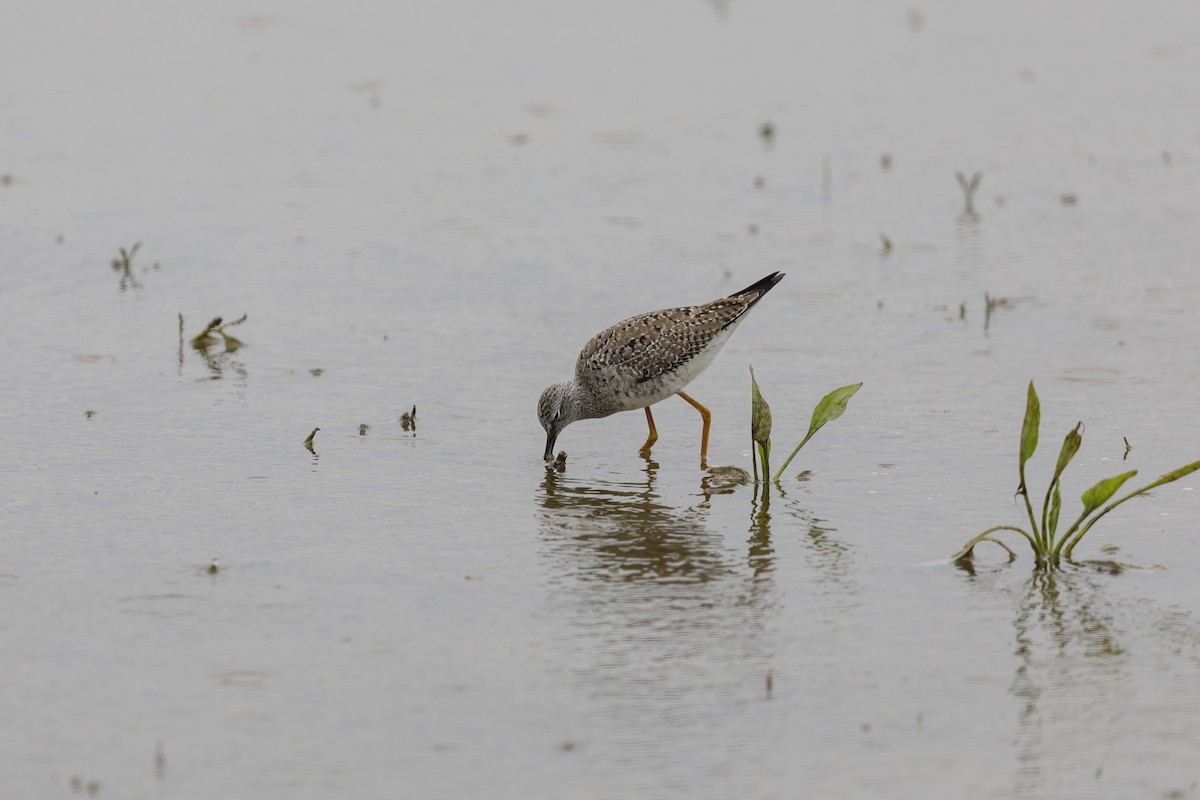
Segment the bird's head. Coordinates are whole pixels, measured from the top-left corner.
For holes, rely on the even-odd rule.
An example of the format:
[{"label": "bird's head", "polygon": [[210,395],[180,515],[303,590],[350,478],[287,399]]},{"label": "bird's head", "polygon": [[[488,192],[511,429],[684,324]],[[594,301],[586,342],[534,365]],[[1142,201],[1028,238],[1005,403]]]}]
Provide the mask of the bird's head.
[{"label": "bird's head", "polygon": [[553,450],[558,434],[569,424],[579,419],[573,394],[570,389],[573,382],[565,382],[551,385],[544,390],[538,402],[538,418],[547,435],[544,459],[548,461],[553,459]]}]

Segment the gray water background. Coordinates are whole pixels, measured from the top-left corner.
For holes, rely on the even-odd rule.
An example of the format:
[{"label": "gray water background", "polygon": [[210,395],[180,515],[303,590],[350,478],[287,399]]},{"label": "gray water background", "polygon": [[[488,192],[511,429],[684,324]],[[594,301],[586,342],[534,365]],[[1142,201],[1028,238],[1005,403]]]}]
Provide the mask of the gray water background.
[{"label": "gray water background", "polygon": [[[1200,7],[1190,2],[824,4],[778,2],[127,3],[4,4],[0,73],[0,309],[6,337],[0,415],[0,798],[123,797],[965,798],[1184,797],[1200,794],[1200,543],[1194,475],[1118,510],[1076,552],[1164,570],[1033,572],[1030,553],[981,549],[974,576],[943,560],[989,524],[1020,524],[1015,453],[1028,380],[1038,383],[1044,424],[1030,483],[1041,493],[1062,436],[1082,418],[1085,442],[1064,483],[1065,518],[1086,486],[1128,468],[1148,479],[1197,458],[1200,157]],[[635,454],[645,434],[641,413],[576,424],[561,436],[567,471],[546,472],[533,404],[544,385],[567,377],[586,338],[631,313],[718,298],[776,269],[788,272],[690,392],[714,411],[711,463],[749,465],[749,363],[775,413],[776,462],[804,433],[813,404],[832,387],[864,381],[849,410],[803,449],[764,512],[750,487],[714,494],[697,468],[698,415],[681,401],[657,407],[660,440],[650,462]],[[213,317],[247,315],[237,352],[200,354],[187,343]],[[953,173],[984,174],[970,215]],[[108,262],[139,240],[130,283]],[[984,294],[1008,300],[985,321]],[[415,403],[416,435],[396,420]]]}]

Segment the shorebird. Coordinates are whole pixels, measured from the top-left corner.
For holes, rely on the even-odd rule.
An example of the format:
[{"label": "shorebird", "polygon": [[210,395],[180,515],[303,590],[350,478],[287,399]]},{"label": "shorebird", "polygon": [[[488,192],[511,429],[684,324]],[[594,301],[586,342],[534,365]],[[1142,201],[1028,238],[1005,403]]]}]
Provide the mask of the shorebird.
[{"label": "shorebird", "polygon": [[785,275],[776,271],[739,292],[701,305],[666,309],[638,315],[617,323],[588,340],[578,358],[573,379],[546,387],[538,403],[538,418],[547,435],[544,460],[551,460],[558,435],[568,425],[579,420],[605,417],[617,412],[644,408],[649,428],[648,438],[638,452],[647,456],[658,437],[650,406],[676,394],[699,411],[703,424],[701,438],[701,469],[705,468],[711,417],[711,411],[681,390],[707,368],[749,310]]}]

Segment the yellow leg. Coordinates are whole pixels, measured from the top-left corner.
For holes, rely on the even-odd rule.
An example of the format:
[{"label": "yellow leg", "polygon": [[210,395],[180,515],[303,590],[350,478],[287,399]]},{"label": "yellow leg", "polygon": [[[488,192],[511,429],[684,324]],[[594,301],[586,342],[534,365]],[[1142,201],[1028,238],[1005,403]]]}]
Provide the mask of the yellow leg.
[{"label": "yellow leg", "polygon": [[657,441],[658,437],[651,411],[649,406],[646,406],[645,412],[649,428],[648,436],[646,441],[640,449],[639,454],[646,456],[650,455],[650,450],[653,444]]},{"label": "yellow leg", "polygon": [[677,395],[686,401],[699,411],[703,421],[701,447],[701,469],[707,469],[707,462],[706,458],[711,420],[711,412],[704,406],[688,395],[683,392],[678,392]]}]

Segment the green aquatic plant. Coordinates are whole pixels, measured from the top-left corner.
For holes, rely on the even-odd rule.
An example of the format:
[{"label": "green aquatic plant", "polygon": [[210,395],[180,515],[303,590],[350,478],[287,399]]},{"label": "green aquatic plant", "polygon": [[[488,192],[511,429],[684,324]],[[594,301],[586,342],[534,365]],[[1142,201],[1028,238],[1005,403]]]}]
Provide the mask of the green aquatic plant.
[{"label": "green aquatic plant", "polygon": [[762,480],[766,482],[769,472],[770,436],[772,424],[772,419],[769,405],[762,396],[754,374],[753,367],[749,366],[752,382],[752,422],[751,426],[752,440],[752,461],[755,483],[759,481],[758,461],[755,457],[756,452],[761,458],[762,464]]},{"label": "green aquatic plant", "polygon": [[[239,319],[222,324],[222,317],[213,318],[203,331],[191,340],[191,344],[195,349],[203,351],[217,343],[218,339],[223,341],[226,352],[234,352],[243,345],[242,341],[225,330],[243,323],[248,319],[248,314],[244,314]],[[182,326],[182,314],[180,320]]]},{"label": "green aquatic plant", "polygon": [[[771,480],[778,482],[787,467],[806,443],[827,423],[841,416],[846,410],[848,401],[862,386],[862,382],[836,389],[825,396],[814,409],[807,434],[791,453]],[[765,482],[770,475],[769,461],[772,418],[769,406],[762,396],[751,366],[752,390],[752,461],[756,452],[762,460],[761,480]],[[756,459],[754,465],[754,480],[759,481],[760,472]]]},{"label": "green aquatic plant", "polygon": [[127,250],[123,247],[119,247],[119,257],[112,259],[111,266],[114,271],[121,273],[120,288],[123,293],[128,288],[138,289],[142,287],[133,273],[133,259],[135,255],[142,246],[142,242],[137,242]]},{"label": "green aquatic plant", "polygon": [[111,266],[116,271],[122,271],[127,274],[131,273],[133,258],[142,245],[142,242],[137,242],[128,250],[123,247],[119,247],[119,258],[113,259]]},{"label": "green aquatic plant", "polygon": [[961,171],[954,174],[963,194],[964,204],[964,213],[970,216],[975,214],[974,203],[974,197],[982,179],[982,173],[976,171],[969,180],[965,176]]},{"label": "green aquatic plant", "polygon": [[815,407],[811,418],[809,430],[805,436],[788,457],[775,475],[773,480],[778,481],[787,467],[805,444],[813,437],[817,431],[827,423],[839,417],[845,412],[849,399],[864,385],[860,382],[855,384],[838,388],[826,395]]},{"label": "green aquatic plant", "polygon": [[983,541],[990,541],[1003,547],[1015,558],[1015,552],[992,535],[1000,531],[1011,531],[1021,534],[1031,545],[1039,565],[1055,567],[1063,557],[1069,560],[1075,547],[1098,521],[1118,506],[1157,487],[1177,480],[1200,469],[1200,460],[1167,473],[1145,486],[1129,493],[1112,502],[1108,502],[1137,471],[1131,470],[1101,481],[1084,492],[1081,498],[1083,509],[1078,518],[1059,536],[1058,529],[1061,506],[1060,480],[1064,471],[1081,447],[1083,426],[1080,422],[1066,435],[1042,505],[1040,523],[1030,499],[1025,467],[1038,445],[1040,421],[1040,403],[1032,381],[1027,392],[1027,403],[1020,437],[1018,470],[1020,482],[1017,493],[1022,496],[1030,524],[1029,530],[1009,525],[994,526],[973,537],[951,560],[957,562],[970,559],[977,544]]}]

